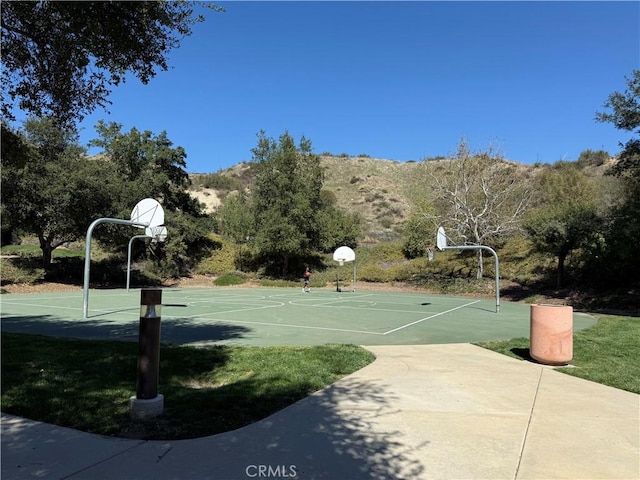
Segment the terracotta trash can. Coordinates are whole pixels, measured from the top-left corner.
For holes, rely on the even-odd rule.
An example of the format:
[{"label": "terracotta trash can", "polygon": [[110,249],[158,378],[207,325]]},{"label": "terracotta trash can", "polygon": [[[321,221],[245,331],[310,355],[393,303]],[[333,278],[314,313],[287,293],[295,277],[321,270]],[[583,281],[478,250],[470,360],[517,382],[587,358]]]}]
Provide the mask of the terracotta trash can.
[{"label": "terracotta trash can", "polygon": [[544,304],[532,304],[530,310],[530,355],[538,362],[549,365],[565,365],[573,358],[573,308],[569,306]]}]

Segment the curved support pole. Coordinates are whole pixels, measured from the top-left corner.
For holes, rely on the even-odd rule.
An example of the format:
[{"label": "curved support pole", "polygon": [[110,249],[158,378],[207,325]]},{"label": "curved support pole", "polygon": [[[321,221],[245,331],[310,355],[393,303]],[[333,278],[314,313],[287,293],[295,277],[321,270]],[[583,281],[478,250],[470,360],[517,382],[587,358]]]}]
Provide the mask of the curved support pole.
[{"label": "curved support pole", "polygon": [[126,289],[128,293],[130,286],[130,280],[131,260],[132,246],[133,240],[140,238],[151,238],[146,235],[136,235],[130,239],[128,246],[128,255],[127,270]]},{"label": "curved support pole", "polygon": [[478,250],[483,249],[488,251],[494,256],[495,262],[495,280],[496,302],[496,313],[499,313],[500,303],[499,271],[499,265],[498,254],[490,247],[482,245],[466,245],[464,246],[444,246],[440,248],[443,250]]},{"label": "curved support pole", "polygon": [[117,224],[142,227],[146,227],[148,225],[128,220],[108,218],[99,218],[91,223],[87,231],[85,253],[84,275],[83,290],[83,317],[85,320],[88,316],[88,296],[90,273],[91,245],[91,239],[94,228],[101,223],[113,223]]},{"label": "curved support pole", "polygon": [[354,260],[353,275],[353,279],[352,292],[355,292],[356,290],[356,263]]}]

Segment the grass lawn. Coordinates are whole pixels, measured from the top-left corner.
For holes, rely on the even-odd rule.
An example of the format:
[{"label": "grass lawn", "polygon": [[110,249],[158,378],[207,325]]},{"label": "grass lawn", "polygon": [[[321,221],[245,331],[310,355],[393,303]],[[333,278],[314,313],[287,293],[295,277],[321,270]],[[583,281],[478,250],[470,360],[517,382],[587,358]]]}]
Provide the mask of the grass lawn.
[{"label": "grass lawn", "polygon": [[[573,359],[570,363],[573,367],[563,367],[557,369],[564,373],[635,393],[640,394],[640,318],[636,317],[604,315],[594,315],[598,320],[596,324],[589,328],[575,332],[573,338]],[[507,341],[501,341],[478,343],[482,347],[520,359],[529,359],[529,338],[517,338]]]},{"label": "grass lawn", "polygon": [[[134,421],[129,418],[128,400],[135,394],[137,343],[64,339],[32,335],[2,333],[1,369],[2,379],[1,403],[3,412],[89,432],[132,438],[157,439],[177,439],[201,437],[236,429],[264,418],[372,362],[374,355],[355,345],[330,345],[307,347],[244,347],[218,346],[203,348],[162,345],[159,392],[165,396],[165,411],[162,416],[146,421]],[[571,368],[558,368],[561,372],[640,394],[640,317],[596,315],[598,321],[594,326],[574,333],[574,356]],[[520,359],[529,359],[529,338],[518,338],[507,341],[485,342],[477,345]]]},{"label": "grass lawn", "polygon": [[1,369],[2,379],[1,403],[3,412],[58,425],[100,434],[145,439],[179,439],[200,437],[236,429],[266,417],[372,362],[375,356],[361,347],[350,345],[332,345],[301,347],[244,347],[218,346],[203,348],[161,345],[159,392],[165,396],[165,414],[152,420],[134,421],[129,418],[129,398],[135,394],[137,354],[137,343],[66,339],[29,335],[2,333]]}]

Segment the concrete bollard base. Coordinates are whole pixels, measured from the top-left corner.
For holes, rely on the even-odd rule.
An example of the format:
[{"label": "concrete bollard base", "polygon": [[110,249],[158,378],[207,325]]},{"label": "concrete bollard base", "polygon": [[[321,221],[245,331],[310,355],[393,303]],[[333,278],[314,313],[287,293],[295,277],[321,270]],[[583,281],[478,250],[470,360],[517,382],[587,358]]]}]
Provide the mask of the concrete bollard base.
[{"label": "concrete bollard base", "polygon": [[134,396],[130,397],[129,404],[131,418],[135,420],[142,420],[159,416],[163,413],[164,407],[164,397],[162,394],[158,394],[154,399],[139,399]]}]

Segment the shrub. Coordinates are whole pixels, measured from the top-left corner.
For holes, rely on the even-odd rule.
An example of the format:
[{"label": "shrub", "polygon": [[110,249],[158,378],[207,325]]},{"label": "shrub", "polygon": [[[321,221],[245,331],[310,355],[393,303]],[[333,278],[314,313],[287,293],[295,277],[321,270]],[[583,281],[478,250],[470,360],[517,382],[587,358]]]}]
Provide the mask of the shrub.
[{"label": "shrub", "polygon": [[213,250],[211,254],[200,262],[196,268],[196,273],[207,275],[224,275],[228,273],[232,273],[236,271],[236,259],[238,256],[238,249],[233,242],[219,235],[212,234],[208,237],[220,247]]},{"label": "shrub", "polygon": [[241,190],[243,186],[242,182],[235,178],[230,177],[217,173],[213,173],[204,175],[198,178],[197,183],[206,188],[221,190]]},{"label": "shrub", "polygon": [[383,227],[388,229],[391,228],[391,227],[393,223],[392,219],[391,219],[386,216],[384,216],[380,219],[380,223]]},{"label": "shrub", "polygon": [[394,273],[391,269],[382,267],[378,265],[374,264],[367,264],[358,268],[357,275],[359,280],[371,282],[380,282],[385,283],[394,281]]},{"label": "shrub", "polygon": [[217,286],[226,286],[239,285],[244,284],[246,280],[244,275],[237,273],[227,273],[215,279],[213,283]]},{"label": "shrub", "polygon": [[33,262],[28,262],[22,261],[14,262],[14,260],[21,260],[19,259],[3,259],[0,263],[0,276],[2,284],[17,284],[22,283],[29,284],[33,284],[43,280],[45,276],[45,270],[42,268],[38,268],[33,265]]},{"label": "shrub", "polygon": [[601,166],[610,158],[610,154],[607,152],[602,150],[594,151],[589,149],[581,152],[579,157],[576,162],[579,167],[592,166]]},{"label": "shrub", "polygon": [[358,260],[358,264],[371,262],[373,263],[389,261],[400,260],[404,260],[403,247],[402,242],[382,242],[369,247],[361,247],[356,250],[356,257]]},{"label": "shrub", "polygon": [[259,285],[263,287],[292,287],[296,286],[296,287],[301,285],[301,283],[290,280],[266,279],[259,280]]}]

